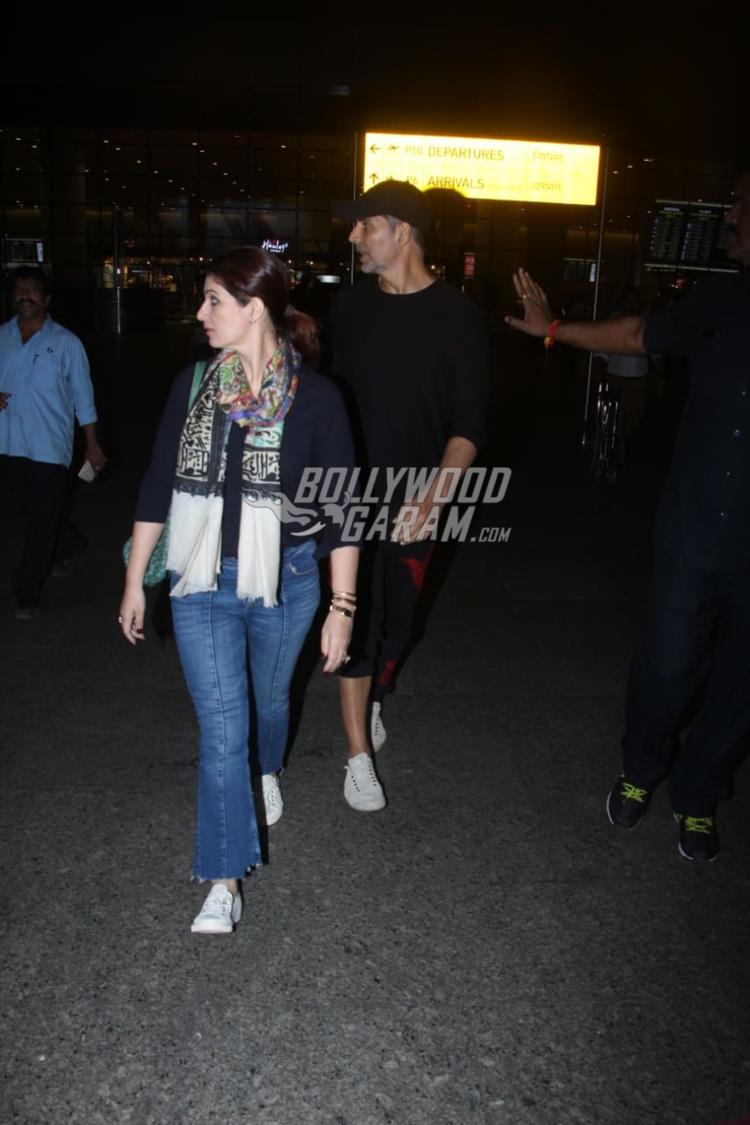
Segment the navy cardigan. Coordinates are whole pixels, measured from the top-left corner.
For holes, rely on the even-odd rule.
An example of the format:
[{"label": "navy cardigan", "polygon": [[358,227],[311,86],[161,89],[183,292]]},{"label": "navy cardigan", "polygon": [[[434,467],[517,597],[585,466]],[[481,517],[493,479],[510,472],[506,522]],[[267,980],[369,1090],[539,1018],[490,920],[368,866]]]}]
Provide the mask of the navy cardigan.
[{"label": "navy cardigan", "polygon": [[[285,419],[281,450],[281,488],[286,500],[281,536],[282,546],[305,542],[312,528],[321,523],[327,526],[315,533],[320,557],[341,544],[341,512],[326,515],[315,501],[298,502],[297,493],[305,468],[321,468],[323,480],[327,469],[342,469],[349,477],[354,467],[354,453],[350,427],[341,395],[331,380],[303,364],[295,399]],[[194,367],[190,364],[180,371],[172,386],[157,433],[151,461],[141,485],[135,516],[136,521],[163,523],[167,518],[173,491],[179,440],[187,412]],[[228,442],[222,530],[222,556],[233,557],[237,554],[241,505],[241,472],[244,432],[240,426],[233,425]]]}]

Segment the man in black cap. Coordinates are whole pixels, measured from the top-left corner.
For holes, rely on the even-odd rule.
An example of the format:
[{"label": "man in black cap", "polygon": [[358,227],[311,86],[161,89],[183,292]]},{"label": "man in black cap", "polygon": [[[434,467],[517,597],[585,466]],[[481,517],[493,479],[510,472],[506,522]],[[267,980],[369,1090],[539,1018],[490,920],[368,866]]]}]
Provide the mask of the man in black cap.
[{"label": "man in black cap", "polygon": [[[627,693],[622,772],[607,797],[607,816],[613,825],[631,831],[645,815],[655,786],[667,775],[678,835],[678,853],[687,860],[709,862],[718,856],[719,842],[715,816],[717,803],[731,796],[733,770],[746,752],[750,730],[750,376],[747,339],[750,316],[750,168],[738,177],[733,205],[727,214],[729,257],[741,265],[740,273],[719,275],[699,282],[681,303],[644,316],[626,316],[598,323],[553,321],[544,292],[523,269],[513,278],[525,317],[505,317],[509,324],[552,345],[556,339],[574,347],[620,354],[669,353],[688,357],[690,388],[662,495],[654,535],[655,554],[650,626],[646,645],[632,662]],[[676,736],[698,691],[703,690],[703,705],[681,747]]]},{"label": "man in black cap", "polygon": [[385,695],[393,689],[399,663],[411,642],[414,612],[434,542],[435,514],[442,501],[439,474],[416,496],[408,486],[409,475],[444,468],[460,476],[472,463],[483,440],[488,397],[488,357],[486,333],[477,309],[468,299],[436,278],[424,264],[424,236],[431,220],[426,197],[408,182],[389,180],[377,185],[355,200],[333,205],[334,216],[353,222],[349,239],[357,251],[361,271],[369,277],[338,294],[332,312],[334,367],[349,393],[355,429],[361,440],[361,462],[367,468],[373,520],[360,565],[359,599],[350,649],[351,661],[340,674],[340,696],[349,757],[343,795],[351,807],[363,812],[383,808],[386,802],[369,753],[386,742],[381,708]]}]

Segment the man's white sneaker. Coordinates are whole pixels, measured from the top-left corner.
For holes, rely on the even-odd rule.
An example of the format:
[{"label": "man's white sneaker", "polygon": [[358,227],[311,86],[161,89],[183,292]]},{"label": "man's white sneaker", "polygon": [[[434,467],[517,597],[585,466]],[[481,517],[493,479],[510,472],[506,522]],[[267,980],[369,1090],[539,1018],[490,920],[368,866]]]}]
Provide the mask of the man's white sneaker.
[{"label": "man's white sneaker", "polygon": [[370,721],[370,739],[373,750],[377,752],[382,748],[386,741],[387,735],[382,716],[382,704],[379,702],[374,702],[372,706]]},{"label": "man's white sneaker", "polygon": [[262,778],[262,795],[265,814],[264,822],[267,827],[276,824],[283,814],[283,800],[277,774],[264,774]]},{"label": "man's white sneaker", "polygon": [[358,811],[376,811],[384,808],[386,804],[384,792],[376,774],[372,758],[369,754],[363,752],[347,760],[344,796],[349,806]]},{"label": "man's white sneaker", "polygon": [[192,923],[191,932],[195,933],[216,934],[232,933],[235,925],[239,922],[242,910],[242,903],[239,891],[234,895],[223,883],[216,883],[212,887],[205,901],[201,910]]}]

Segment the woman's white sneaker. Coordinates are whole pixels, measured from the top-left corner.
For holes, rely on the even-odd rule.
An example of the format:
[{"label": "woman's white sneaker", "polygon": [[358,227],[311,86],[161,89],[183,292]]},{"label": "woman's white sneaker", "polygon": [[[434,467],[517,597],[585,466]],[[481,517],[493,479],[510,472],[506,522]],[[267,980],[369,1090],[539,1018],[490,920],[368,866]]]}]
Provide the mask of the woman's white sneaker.
[{"label": "woman's white sneaker", "polygon": [[387,738],[387,734],[382,717],[382,704],[379,702],[374,702],[372,706],[370,721],[370,737],[372,746],[374,751],[379,751],[385,743]]},{"label": "woman's white sneaker", "polygon": [[384,792],[376,774],[372,758],[369,754],[363,752],[347,760],[344,796],[349,806],[358,811],[377,811],[384,808],[386,804]]},{"label": "woman's white sneaker", "polygon": [[269,827],[277,823],[283,814],[283,800],[277,774],[264,774],[262,778],[262,795],[265,814],[264,819],[265,826]]},{"label": "woman's white sneaker", "polygon": [[212,887],[199,913],[193,921],[191,928],[192,933],[219,934],[231,933],[240,919],[242,911],[242,903],[239,891],[234,895],[223,883],[216,883]]}]

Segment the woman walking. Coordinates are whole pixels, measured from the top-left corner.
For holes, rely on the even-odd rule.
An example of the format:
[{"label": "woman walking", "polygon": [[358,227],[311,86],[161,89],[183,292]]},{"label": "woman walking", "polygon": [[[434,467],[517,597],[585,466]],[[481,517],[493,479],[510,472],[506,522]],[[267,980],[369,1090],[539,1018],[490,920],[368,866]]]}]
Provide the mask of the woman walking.
[{"label": "woman walking", "polygon": [[261,859],[248,756],[251,706],[255,710],[266,824],[275,823],[283,810],[278,781],[289,731],[289,689],[294,668],[319,602],[318,556],[329,554],[333,594],[320,639],[324,672],[333,673],[346,661],[354,612],[358,548],[339,544],[333,528],[318,543],[287,517],[305,468],[353,467],[352,443],[344,408],[335,386],[308,365],[318,346],[314,321],[289,305],[289,273],[276,257],[253,247],[230,252],[209,266],[198,316],[217,355],[195,388],[192,366],[177,377],[158,431],[153,456],[140,493],[120,614],[121,631],[132,644],[144,637],[144,573],[169,515],[168,556],[174,626],[181,662],[200,726],[200,758],[193,876],[213,884],[191,930],[198,933],[230,933],[242,914],[241,880]]}]

